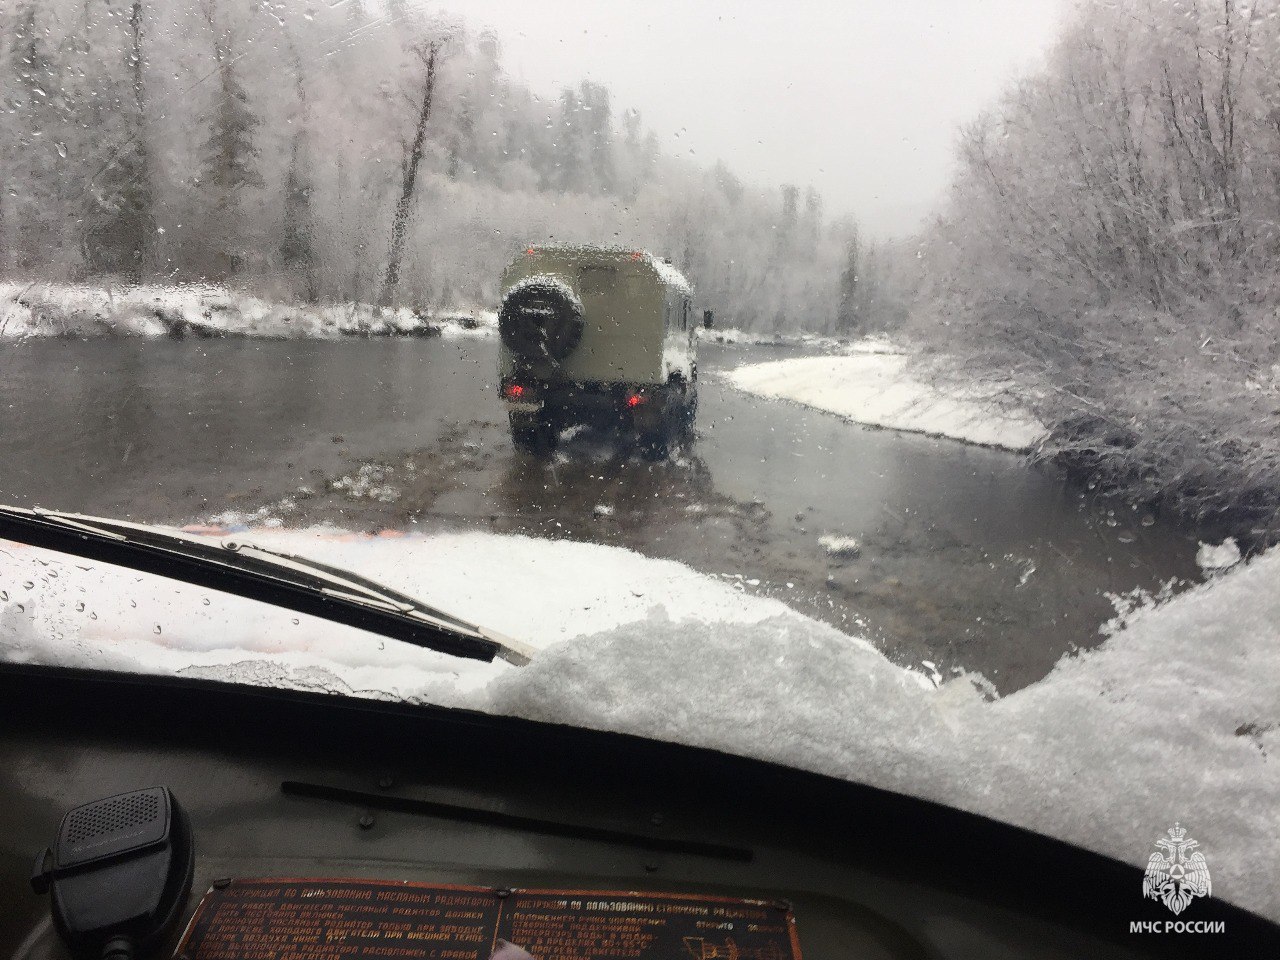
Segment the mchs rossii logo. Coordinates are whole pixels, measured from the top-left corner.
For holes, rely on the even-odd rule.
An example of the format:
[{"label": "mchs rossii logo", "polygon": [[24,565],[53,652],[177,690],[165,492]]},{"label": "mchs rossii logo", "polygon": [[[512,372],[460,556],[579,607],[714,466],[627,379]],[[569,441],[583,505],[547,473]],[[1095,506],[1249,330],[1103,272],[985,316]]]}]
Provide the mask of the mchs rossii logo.
[{"label": "mchs rossii logo", "polygon": [[[1180,824],[1176,824],[1153,843],[1157,850],[1149,856],[1142,883],[1143,897],[1161,902],[1176,918],[1196,899],[1211,896],[1212,884],[1206,857],[1198,850],[1199,842],[1190,837]],[[1199,921],[1168,920],[1164,921],[1130,921],[1130,933],[1162,932],[1215,933],[1224,932],[1224,921]]]}]

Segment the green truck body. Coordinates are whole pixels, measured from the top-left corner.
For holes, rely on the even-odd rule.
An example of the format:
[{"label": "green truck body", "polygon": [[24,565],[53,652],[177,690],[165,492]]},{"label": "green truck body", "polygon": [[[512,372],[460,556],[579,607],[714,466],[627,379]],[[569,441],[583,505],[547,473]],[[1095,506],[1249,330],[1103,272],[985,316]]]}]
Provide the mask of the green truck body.
[{"label": "green truck body", "polygon": [[508,410],[515,446],[530,453],[553,450],[562,429],[577,423],[624,428],[639,437],[646,451],[664,456],[670,439],[691,439],[696,400],[696,333],[691,288],[679,270],[643,251],[583,246],[529,247],[508,266],[502,277],[502,306],[500,312],[499,392]]},{"label": "green truck body", "polygon": [[[534,247],[514,259],[502,276],[503,298],[520,282],[541,276],[552,276],[570,288],[580,300],[585,321],[579,345],[560,365],[556,377],[582,383],[616,383],[654,386],[667,383],[673,374],[692,381],[695,336],[691,287],[678,271],[647,253],[591,247]],[[519,361],[504,344],[501,361],[502,374],[512,374]]]}]

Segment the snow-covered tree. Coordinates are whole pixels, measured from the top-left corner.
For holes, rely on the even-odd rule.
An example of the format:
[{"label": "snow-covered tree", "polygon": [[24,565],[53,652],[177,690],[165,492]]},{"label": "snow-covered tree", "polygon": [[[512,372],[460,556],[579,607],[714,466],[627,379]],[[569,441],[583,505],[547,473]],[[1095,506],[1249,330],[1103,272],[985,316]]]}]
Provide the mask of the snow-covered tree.
[{"label": "snow-covered tree", "polygon": [[80,48],[82,61],[89,63],[91,72],[82,73],[70,110],[92,138],[83,144],[90,149],[91,170],[82,199],[80,244],[87,271],[140,279],[149,267],[148,257],[156,232],[144,85],[143,10],[142,0],[132,0],[122,12],[104,4],[97,12],[98,22],[88,21]]},{"label": "snow-covered tree", "polygon": [[606,86],[590,81],[570,85],[562,96],[543,99],[504,72],[499,36],[451,28],[448,55],[437,63],[436,86],[404,214],[405,173],[423,103],[424,64],[412,45],[440,31],[417,4],[359,2],[298,8],[246,0],[17,0],[0,8],[6,47],[0,51],[0,162],[7,184],[0,211],[0,270],[57,276],[222,277],[271,293],[376,300],[385,290],[391,245],[401,245],[392,298],[417,304],[491,305],[503,265],[522,245],[554,239],[648,247],[683,268],[722,323],[752,328],[833,327],[838,301],[843,240],[828,227],[819,198],[796,187],[784,201],[776,187],[746,185],[722,162],[710,171],[688,156],[674,157],[634,109],[622,109]]},{"label": "snow-covered tree", "polygon": [[201,164],[197,182],[210,211],[210,222],[207,235],[212,247],[211,272],[222,276],[236,273],[248,258],[247,223],[244,207],[246,190],[266,186],[258,170],[259,153],[255,143],[255,130],[261,122],[252,106],[249,94],[241,82],[231,29],[220,24],[215,0],[202,0],[202,10],[210,31],[215,69],[215,93],[205,123],[208,133],[203,145]]},{"label": "snow-covered tree", "polygon": [[47,22],[42,20],[36,0],[19,3],[10,16],[5,33],[8,39],[7,61],[4,65],[5,84],[3,129],[4,139],[0,146],[0,162],[4,169],[5,196],[0,199],[0,249],[4,256],[0,263],[24,273],[39,268],[56,256],[60,243],[59,214],[61,185],[57,177],[67,149],[63,129],[67,121],[65,101],[60,91],[60,74],[56,50],[50,47]]},{"label": "snow-covered tree", "polygon": [[1280,354],[1275,325],[1280,306],[1280,11],[1276,0],[1082,0],[1040,71],[1016,84],[989,113],[963,131],[950,205],[919,247],[925,281],[916,329],[968,363],[964,372],[1020,385],[1017,395],[1055,429],[1055,443],[1098,483],[1116,478],[1135,495],[1167,497],[1192,514],[1209,515],[1229,502],[1251,501],[1265,511],[1280,487],[1280,446],[1271,438],[1280,407],[1267,385]]}]

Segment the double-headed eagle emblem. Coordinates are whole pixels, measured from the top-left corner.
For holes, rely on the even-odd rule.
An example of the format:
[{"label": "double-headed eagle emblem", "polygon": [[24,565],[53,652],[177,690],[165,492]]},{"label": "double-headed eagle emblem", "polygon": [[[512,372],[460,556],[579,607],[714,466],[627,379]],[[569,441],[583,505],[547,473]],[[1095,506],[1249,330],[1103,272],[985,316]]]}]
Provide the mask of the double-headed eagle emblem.
[{"label": "double-headed eagle emblem", "polygon": [[1196,898],[1211,896],[1211,879],[1204,855],[1196,850],[1200,843],[1186,836],[1186,830],[1176,823],[1168,832],[1169,836],[1158,839],[1154,844],[1159,850],[1150,856],[1145,872],[1143,883],[1143,897],[1159,900],[1177,916]]}]

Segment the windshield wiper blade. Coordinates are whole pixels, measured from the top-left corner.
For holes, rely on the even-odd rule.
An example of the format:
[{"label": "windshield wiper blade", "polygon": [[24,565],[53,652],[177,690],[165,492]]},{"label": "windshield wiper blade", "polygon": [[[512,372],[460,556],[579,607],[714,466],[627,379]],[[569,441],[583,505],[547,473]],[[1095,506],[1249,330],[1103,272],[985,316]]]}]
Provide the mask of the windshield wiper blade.
[{"label": "windshield wiper blade", "polygon": [[124,521],[37,509],[0,506],[0,537],[260,601],[450,655],[490,662],[496,657],[519,666],[529,662],[533,649],[521,642],[456,617],[360,575],[299,556],[279,552],[237,539],[210,541]]}]

